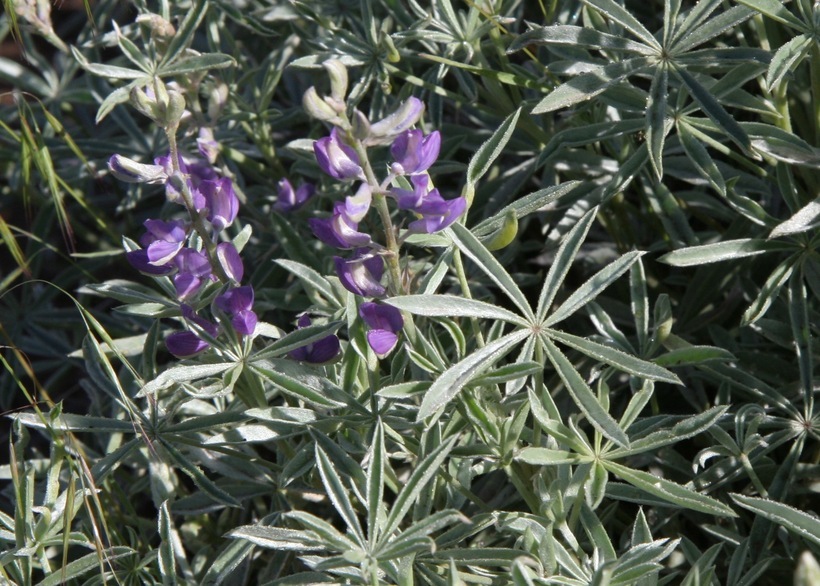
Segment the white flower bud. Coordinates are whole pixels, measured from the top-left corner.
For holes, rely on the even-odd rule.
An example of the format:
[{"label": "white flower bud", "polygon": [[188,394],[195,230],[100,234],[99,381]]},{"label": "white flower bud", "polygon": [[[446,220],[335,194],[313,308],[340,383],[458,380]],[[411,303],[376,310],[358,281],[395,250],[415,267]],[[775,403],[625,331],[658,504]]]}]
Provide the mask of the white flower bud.
[{"label": "white flower bud", "polygon": [[318,95],[315,87],[310,87],[305,93],[302,100],[304,109],[310,116],[319,120],[331,123],[335,123],[339,121],[337,112]]},{"label": "white flower bud", "polygon": [[340,60],[332,59],[322,63],[329,76],[331,85],[331,96],[334,102],[344,105],[348,87],[348,77],[345,65]]}]

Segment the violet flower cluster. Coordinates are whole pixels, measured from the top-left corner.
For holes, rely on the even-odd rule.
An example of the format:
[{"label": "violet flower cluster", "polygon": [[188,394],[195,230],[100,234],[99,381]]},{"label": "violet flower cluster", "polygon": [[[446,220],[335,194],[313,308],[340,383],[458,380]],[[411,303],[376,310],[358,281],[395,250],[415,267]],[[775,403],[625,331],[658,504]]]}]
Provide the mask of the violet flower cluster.
[{"label": "violet flower cluster", "polygon": [[164,184],[168,200],[185,206],[189,214],[187,220],[148,219],[144,224],[146,231],[139,241],[141,248],[126,252],[127,259],[139,272],[156,277],[168,277],[172,280],[182,315],[191,329],[170,334],[166,339],[166,346],[171,353],[179,358],[192,356],[207,349],[220,332],[219,325],[200,316],[194,309],[207,283],[222,281],[224,288],[213,301],[214,313],[240,337],[253,336],[257,323],[257,316],[253,310],[254,290],[250,285],[241,285],[245,268],[240,255],[233,242],[225,241],[214,244],[224,230],[233,223],[238,213],[239,203],[231,179],[222,176],[209,164],[202,160],[179,157],[175,165],[170,154],[156,158],[153,165],[142,164],[120,155],[112,155],[108,164],[113,175],[126,182]]},{"label": "violet flower cluster", "polygon": [[[427,134],[414,127],[423,114],[424,104],[412,96],[384,119],[371,123],[362,112],[355,110],[351,123],[346,114],[347,71],[339,61],[332,60],[323,64],[331,79],[331,95],[321,98],[313,87],[306,92],[303,103],[309,114],[333,125],[330,134],[314,142],[314,154],[321,170],[335,180],[351,184],[351,195],[335,203],[330,217],[309,219],[309,225],[317,238],[331,247],[350,251],[346,257],[334,256],[335,271],[343,286],[355,295],[376,300],[384,298],[391,288],[382,284],[386,259],[392,263],[390,279],[393,293],[400,293],[402,281],[397,260],[400,243],[410,234],[431,234],[447,228],[465,212],[467,203],[463,195],[446,201],[432,182],[428,170],[439,157],[442,137],[437,130]],[[403,324],[401,313],[391,306],[368,300],[360,305],[360,316],[368,329],[367,336],[370,346],[379,357],[387,356],[395,347]],[[390,145],[391,162],[382,181],[375,176],[367,154],[367,148]],[[387,239],[385,245],[375,242],[371,234],[361,227],[372,207],[377,207]],[[384,198],[392,199],[398,209],[413,214],[400,240],[396,238],[397,228],[393,226]]]}]

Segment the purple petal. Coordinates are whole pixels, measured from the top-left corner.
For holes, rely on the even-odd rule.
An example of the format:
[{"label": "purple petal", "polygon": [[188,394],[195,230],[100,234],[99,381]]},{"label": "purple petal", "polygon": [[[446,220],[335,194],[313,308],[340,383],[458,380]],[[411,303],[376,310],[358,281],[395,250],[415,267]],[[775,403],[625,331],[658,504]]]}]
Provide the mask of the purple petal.
[{"label": "purple petal", "polygon": [[141,244],[147,246],[153,242],[159,240],[170,242],[183,242],[187,236],[184,223],[178,220],[168,221],[153,219],[148,219],[143,224],[147,232],[140,239]]},{"label": "purple petal", "polygon": [[381,329],[396,332],[400,331],[403,326],[403,319],[399,310],[392,306],[372,302],[361,303],[359,313],[364,322],[370,329],[375,330]]},{"label": "purple petal", "polygon": [[239,253],[233,244],[228,242],[224,242],[217,245],[217,257],[227,276],[236,283],[240,283],[244,274],[244,267]]},{"label": "purple petal", "polygon": [[166,347],[170,353],[179,358],[184,358],[192,356],[205,350],[209,347],[208,343],[202,340],[193,333],[189,331],[183,332],[176,332],[169,335],[165,341]]},{"label": "purple petal", "polygon": [[143,249],[132,251],[126,253],[126,258],[132,266],[142,273],[154,276],[159,276],[168,275],[174,271],[174,267],[170,265],[157,266],[150,263],[147,250]]},{"label": "purple petal", "polygon": [[254,292],[253,287],[247,285],[241,287],[233,288],[218,296],[215,301],[215,305],[224,312],[232,315],[244,311],[251,311],[254,300]]},{"label": "purple petal", "polygon": [[159,267],[170,263],[181,250],[183,246],[183,242],[170,242],[158,240],[148,245],[146,250],[149,263]]},{"label": "purple petal", "polygon": [[387,290],[380,282],[384,269],[383,258],[376,256],[363,257],[365,256],[358,250],[356,256],[348,260],[338,257],[333,257],[337,275],[344,287],[356,295],[367,297],[383,297]]},{"label": "purple petal", "polygon": [[452,200],[443,200],[438,194],[437,190],[433,190],[438,199],[432,199],[415,210],[422,215],[422,218],[413,222],[408,225],[408,230],[413,233],[433,233],[441,230],[447,227],[456,221],[466,211],[466,199],[463,197],[459,197]]},{"label": "purple petal", "polygon": [[233,222],[237,215],[239,206],[239,202],[234,190],[230,179],[226,178],[215,180],[207,180],[202,182],[199,187],[199,191],[205,199],[205,204],[208,210],[207,218],[218,232],[223,230]]},{"label": "purple petal", "polygon": [[366,333],[367,342],[379,358],[382,358],[389,354],[396,346],[398,339],[397,333],[387,330],[372,330]]},{"label": "purple petal", "polygon": [[309,218],[308,224],[315,236],[322,242],[332,247],[343,249],[351,247],[339,237],[333,228],[333,218]]},{"label": "purple petal", "polygon": [[391,167],[396,174],[413,174],[425,172],[435,161],[439,155],[441,140],[440,133],[436,131],[424,137],[421,130],[408,130],[398,136],[391,147],[391,153],[396,162]]},{"label": "purple petal", "polygon": [[139,163],[129,158],[116,154],[109,158],[108,165],[109,169],[114,176],[118,179],[130,183],[139,183],[160,184],[165,182],[168,176],[164,167],[160,165],[152,165]]},{"label": "purple petal", "polygon": [[201,287],[202,285],[202,281],[199,276],[187,273],[178,273],[173,279],[177,295],[180,300],[187,300],[194,296]]},{"label": "purple petal", "polygon": [[370,208],[372,200],[372,194],[370,186],[363,182],[354,196],[346,196],[342,213],[352,222],[359,223],[365,216]]},{"label": "purple petal", "polygon": [[364,174],[359,162],[358,156],[353,148],[346,144],[340,139],[337,128],[333,128],[330,135],[314,142],[314,153],[320,167],[325,173],[338,180],[364,179]]},{"label": "purple petal", "polygon": [[278,194],[276,203],[274,205],[274,209],[285,214],[298,210],[315,192],[315,186],[309,183],[305,183],[295,190],[290,182],[286,179],[281,179],[278,185]]},{"label": "purple petal", "polygon": [[253,311],[247,310],[243,310],[238,313],[231,319],[231,323],[237,333],[246,336],[252,335],[257,324],[257,316]]},{"label": "purple petal", "polygon": [[335,335],[330,335],[313,343],[304,361],[316,364],[320,364],[328,362],[337,356],[341,350],[339,338]]}]

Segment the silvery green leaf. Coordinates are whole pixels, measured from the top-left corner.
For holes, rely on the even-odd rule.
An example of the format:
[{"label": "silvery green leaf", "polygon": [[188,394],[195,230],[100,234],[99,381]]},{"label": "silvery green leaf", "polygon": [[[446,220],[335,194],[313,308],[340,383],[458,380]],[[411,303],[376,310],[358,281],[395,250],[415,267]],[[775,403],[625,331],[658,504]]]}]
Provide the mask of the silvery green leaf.
[{"label": "silvery green leaf", "polygon": [[554,258],[540,291],[536,314],[538,320],[543,321],[581,246],[597,214],[598,208],[594,207],[585,213],[565,237]]},{"label": "silvery green leaf", "polygon": [[169,62],[176,60],[181,53],[190,46],[196,31],[203,19],[209,6],[209,2],[205,0],[196,0],[186,11],[185,17],[164,52],[161,65],[165,65]]},{"label": "silvery green leaf", "polygon": [[518,308],[525,319],[534,320],[534,315],[524,294],[503,266],[473,234],[470,230],[460,224],[455,223],[448,230],[449,234],[458,248],[481,268],[483,272],[495,282],[501,290]]},{"label": "silvery green leaf", "polygon": [[367,481],[368,491],[366,504],[368,512],[367,528],[368,542],[372,544],[377,542],[384,518],[384,508],[383,503],[385,467],[388,463],[385,449],[384,428],[382,421],[378,419],[374,428],[370,462],[367,472]]},{"label": "silvery green leaf", "polygon": [[720,171],[705,147],[693,134],[689,125],[682,121],[678,123],[678,136],[687,155],[694,165],[696,169],[712,186],[721,195],[726,196],[726,185],[723,177]]},{"label": "silvery green leaf", "polygon": [[158,519],[158,531],[161,541],[159,549],[158,562],[160,573],[163,578],[163,583],[172,585],[177,583],[176,576],[176,560],[174,548],[174,540],[178,538],[172,523],[170,512],[168,508],[168,501],[166,500],[161,504]]},{"label": "silvery green leaf", "polygon": [[530,30],[518,36],[506,51],[512,53],[532,45],[565,45],[590,49],[601,49],[630,52],[645,55],[653,55],[657,53],[657,49],[622,37],[602,32],[594,29],[570,25],[553,25]]},{"label": "silvery green leaf", "polygon": [[316,534],[311,531],[307,531],[259,525],[247,525],[238,527],[227,533],[228,537],[247,540],[256,545],[272,549],[301,552],[322,551],[326,548],[321,544]]},{"label": "silvery green leaf", "polygon": [[351,534],[359,546],[363,548],[366,541],[355,510],[342,480],[329,457],[317,444],[315,448],[316,464],[328,496],[333,506],[345,522]]},{"label": "silvery green leaf", "polygon": [[607,470],[619,478],[628,482],[643,491],[685,509],[703,512],[709,514],[722,517],[737,517],[730,507],[711,497],[704,495],[684,486],[649,473],[629,468],[615,462],[604,460],[603,464]]},{"label": "silvery green leaf", "polygon": [[645,253],[640,251],[632,251],[623,255],[615,261],[611,263],[590,278],[573,292],[569,297],[544,320],[543,326],[551,326],[565,319],[573,314],[587,303],[595,298],[614,281],[629,269],[632,264]]},{"label": "silvery green leaf", "polygon": [[747,152],[751,148],[751,142],[749,136],[743,128],[724,108],[720,103],[695,77],[682,67],[672,69],[687,89],[692,97],[698,104],[703,112],[732,140]]},{"label": "silvery green leaf", "polygon": [[304,366],[289,360],[271,358],[253,362],[248,366],[251,370],[276,385],[278,389],[287,394],[292,395],[314,406],[328,408],[336,408],[345,404],[343,392],[327,379],[322,377],[319,370]]},{"label": "silvery green leaf", "polygon": [[508,322],[527,328],[528,322],[513,312],[489,303],[452,295],[406,295],[387,299],[385,303],[413,314],[434,317],[469,317],[486,320],[499,320]]},{"label": "silvery green leaf", "polygon": [[50,421],[43,419],[34,413],[13,413],[8,416],[31,428],[40,429],[52,429],[66,431],[100,433],[104,432],[113,433],[135,433],[135,425],[132,421],[64,413],[59,415],[56,419]]},{"label": "silvery green leaf", "polygon": [[795,165],[804,166],[811,168],[820,168],[820,149],[814,147],[796,135],[780,128],[767,124],[752,122],[743,122],[742,127],[747,130],[751,138],[754,149],[779,161]]},{"label": "silvery green leaf", "polygon": [[235,365],[235,363],[227,362],[226,363],[206,364],[201,364],[186,366],[176,366],[162,372],[158,377],[144,385],[137,394],[138,397],[150,395],[160,390],[167,388],[176,383],[189,382],[222,374],[224,372]]},{"label": "silvery green leaf", "polygon": [[811,45],[814,41],[811,37],[805,34],[801,34],[796,36],[779,48],[771,60],[766,76],[766,83],[770,90],[776,90],[778,86],[786,75],[795,68],[800,61],[807,56]]},{"label": "silvery green leaf", "polygon": [[187,57],[160,67],[157,74],[164,77],[201,72],[213,69],[220,69],[237,65],[235,59],[229,55],[218,53],[210,53],[191,57]]},{"label": "silvery green leaf", "polygon": [[788,9],[784,3],[779,0],[737,0],[739,3],[749,7],[772,19],[776,20],[784,24],[801,32],[807,33],[810,32],[807,28],[805,24],[792,14]]},{"label": "silvery green leaf", "polygon": [[530,335],[529,331],[523,329],[515,331],[496,340],[477,350],[439,375],[425,395],[418,412],[417,421],[421,421],[432,415],[456,397],[463,387],[480,373],[493,366],[495,362],[511,351],[514,346]]},{"label": "silvery green leaf", "polygon": [[609,346],[584,338],[553,329],[544,329],[544,334],[552,339],[557,341],[593,358],[598,361],[609,365],[640,378],[666,382],[679,385],[683,384],[675,374],[656,364],[636,357]]},{"label": "silvery green leaf", "polygon": [[543,337],[544,348],[547,357],[556,370],[573,400],[593,426],[605,437],[622,447],[629,447],[629,440],[626,434],[601,404],[586,382],[570,362],[553,343],[550,339]]},{"label": "silvery green leaf", "polygon": [[820,195],[817,198],[810,202],[802,208],[789,219],[775,227],[770,234],[768,238],[776,238],[784,236],[802,233],[815,228],[820,224]]},{"label": "silvery green leaf", "polygon": [[689,247],[673,251],[664,255],[657,260],[673,266],[694,266],[729,260],[735,260],[768,252],[788,249],[782,243],[759,239],[748,238],[744,239],[730,240],[709,244]]},{"label": "silvery green leaf", "polygon": [[682,348],[674,349],[655,358],[654,362],[659,365],[666,366],[696,365],[711,361],[722,361],[726,362],[736,360],[736,357],[729,351],[719,347],[699,345],[693,345]]},{"label": "silvery green leaf", "polygon": [[584,3],[595,8],[608,18],[624,27],[650,47],[654,49],[658,55],[661,51],[661,46],[657,39],[644,26],[641,22],[621,5],[612,0],[584,0]]},{"label": "silvery green leaf", "polygon": [[82,68],[97,76],[116,79],[129,79],[133,80],[138,79],[143,80],[143,83],[147,83],[152,79],[145,72],[107,64],[91,63],[74,47],[71,48],[73,55]]},{"label": "silvery green leaf", "polygon": [[685,53],[696,46],[703,44],[716,37],[726,31],[734,28],[748,19],[755,13],[753,11],[743,6],[735,6],[726,10],[705,22],[700,23],[687,35],[677,40],[670,48],[670,52],[674,55],[679,55]]},{"label": "silvery green leaf", "polygon": [[59,586],[75,578],[78,578],[93,570],[99,571],[100,558],[112,561],[137,554],[137,552],[129,547],[115,546],[91,553],[70,562],[60,569],[51,573],[42,580],[38,582],[36,586]]},{"label": "silvery green leaf", "polygon": [[175,466],[190,477],[199,489],[210,498],[217,502],[230,507],[241,507],[240,503],[236,499],[210,479],[192,462],[190,458],[186,457],[180,452],[168,441],[163,438],[159,438],[163,447]]},{"label": "silvery green leaf", "polygon": [[656,178],[660,181],[663,177],[663,152],[666,135],[671,125],[667,125],[668,67],[662,62],[656,69],[652,80],[646,112],[646,124],[645,131],[649,147],[650,161],[655,172]]},{"label": "silvery green leaf", "polygon": [[591,99],[631,75],[642,73],[652,65],[651,59],[644,57],[637,57],[608,65],[595,72],[583,74],[573,78],[559,86],[539,102],[532,110],[532,114],[542,114],[570,106]]},{"label": "silvery green leaf", "polygon": [[332,301],[338,299],[337,295],[329,281],[318,272],[310,267],[298,262],[286,259],[276,259],[275,262],[299,278],[306,287],[311,287],[322,294],[327,300]]},{"label": "silvery green leaf", "polygon": [[256,443],[265,443],[274,440],[280,436],[280,434],[267,426],[259,424],[246,424],[231,430],[208,437],[203,443],[203,445],[229,445],[236,444],[240,445]]},{"label": "silvery green leaf", "polygon": [[544,188],[517,199],[489,218],[485,219],[471,229],[476,237],[485,237],[493,233],[501,227],[507,214],[513,212],[519,219],[538,210],[568,194],[582,183],[579,181],[568,181],[555,186]]},{"label": "silvery green leaf", "polygon": [[778,265],[767,278],[754,300],[744,313],[741,320],[741,325],[751,325],[764,316],[771,305],[778,296],[783,286],[791,275],[798,261],[798,256],[793,256]]},{"label": "silvery green leaf", "polygon": [[571,464],[575,465],[587,462],[589,458],[569,451],[538,447],[525,447],[518,451],[515,457],[515,460],[538,466],[556,466],[562,464]]},{"label": "silvery green leaf", "polygon": [[629,449],[616,448],[609,453],[612,459],[629,457],[644,452],[655,450],[661,447],[672,444],[699,434],[716,424],[727,411],[728,407],[713,407],[702,413],[683,419],[670,428],[659,430],[638,439],[633,439]]},{"label": "silvery green leaf", "polygon": [[671,37],[670,42],[665,46],[673,46],[683,38],[689,35],[709,17],[721,4],[722,0],[699,0],[689,11],[681,24],[675,28],[675,30]]},{"label": "silvery green leaf", "polygon": [[389,540],[393,533],[398,529],[399,525],[421,492],[439,471],[440,467],[458,439],[458,436],[454,435],[445,440],[422,460],[417,464],[397,495],[390,509],[382,531],[382,541]]},{"label": "silvery green leaf", "polygon": [[270,344],[253,355],[252,358],[254,361],[268,358],[281,357],[296,349],[318,341],[333,334],[343,325],[341,321],[337,321],[324,324],[318,324],[296,329]]},{"label": "silvery green leaf", "polygon": [[474,185],[487,172],[494,161],[499,156],[510,139],[515,129],[521,111],[520,107],[505,119],[488,140],[481,145],[471,159],[467,171],[467,181],[468,185]]}]

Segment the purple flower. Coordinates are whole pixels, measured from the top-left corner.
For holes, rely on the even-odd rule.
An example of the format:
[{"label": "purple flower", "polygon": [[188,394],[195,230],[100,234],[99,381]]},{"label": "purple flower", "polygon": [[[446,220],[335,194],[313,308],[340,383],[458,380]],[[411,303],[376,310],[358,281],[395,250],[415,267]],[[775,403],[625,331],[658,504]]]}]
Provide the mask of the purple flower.
[{"label": "purple flower", "polygon": [[178,298],[181,300],[187,300],[198,292],[206,279],[214,279],[211,270],[210,262],[206,253],[189,248],[186,248],[181,250],[173,261],[179,270],[173,279]]},{"label": "purple flower", "polygon": [[232,326],[236,332],[242,335],[249,336],[253,334],[258,320],[256,315],[252,310],[254,298],[254,292],[252,286],[244,286],[233,288],[218,296],[215,301],[215,306],[230,317]]},{"label": "purple flower", "polygon": [[384,269],[384,263],[381,257],[372,253],[367,249],[356,249],[353,257],[348,260],[338,257],[334,257],[336,272],[343,286],[356,295],[364,297],[381,297],[385,295],[386,289],[380,282]]},{"label": "purple flower", "polygon": [[315,186],[309,183],[302,184],[298,189],[294,190],[292,184],[286,179],[282,179],[278,185],[278,195],[276,203],[274,205],[274,209],[284,214],[296,211],[303,206],[306,202],[315,192]]},{"label": "purple flower", "polygon": [[216,251],[216,255],[226,275],[236,283],[240,283],[244,274],[244,266],[240,255],[233,243],[228,242],[224,242],[217,245]]},{"label": "purple flower", "polygon": [[171,274],[176,268],[171,265],[156,266],[151,264],[148,257],[148,251],[145,249],[139,249],[137,250],[126,252],[126,258],[133,267],[142,273],[154,276],[163,276]]},{"label": "purple flower", "polygon": [[358,156],[353,148],[343,142],[339,136],[338,129],[334,127],[330,135],[314,142],[314,151],[318,164],[323,171],[335,179],[342,181],[356,179],[365,180],[364,174]]},{"label": "purple flower", "polygon": [[409,178],[414,187],[413,191],[396,188],[392,189],[391,193],[396,199],[399,208],[412,211],[421,216],[421,218],[409,224],[408,228],[411,233],[432,233],[442,230],[457,220],[466,211],[466,199],[462,196],[449,200],[444,200],[437,189],[432,188],[428,175],[414,175]]},{"label": "purple flower", "polygon": [[396,162],[390,167],[396,175],[409,175],[424,172],[433,164],[438,157],[442,140],[440,134],[437,130],[424,137],[421,130],[407,130],[398,136],[391,146],[391,153]]},{"label": "purple flower", "polygon": [[466,199],[462,196],[449,200],[444,200],[436,188],[425,197],[423,203],[414,210],[423,217],[408,224],[408,230],[412,233],[432,233],[440,231],[453,223],[465,212],[467,204]]},{"label": "purple flower", "polygon": [[[200,211],[206,207],[207,203],[205,197],[200,191],[200,185],[205,181],[214,181],[220,178],[215,170],[208,164],[196,159],[189,159],[180,155],[178,159],[179,170],[188,186],[192,199],[195,211]],[[163,168],[169,177],[173,175],[174,171],[169,153],[162,156],[155,158],[154,162]],[[171,180],[166,185],[166,194],[169,201],[177,203],[183,203],[179,192]]]},{"label": "purple flower", "polygon": [[166,346],[169,352],[178,358],[185,358],[193,356],[209,348],[211,345],[204,341],[191,331],[185,331],[183,332],[175,332],[169,335],[165,341]]},{"label": "purple flower", "polygon": [[358,222],[351,219],[346,210],[346,203],[337,201],[334,205],[333,217],[324,219],[312,218],[308,220],[309,225],[317,238],[330,246],[343,249],[360,247],[368,245],[371,240],[369,235],[358,231]]},{"label": "purple flower", "polygon": [[198,191],[204,198],[207,210],[207,218],[217,232],[222,231],[234,221],[238,212],[239,202],[230,179],[226,178],[212,180],[205,180],[200,183]]},{"label": "purple flower", "polygon": [[146,249],[148,262],[152,265],[161,267],[167,265],[179,252],[182,248],[187,235],[184,225],[181,221],[167,221],[150,219],[143,222],[147,232],[140,238],[140,242]]},{"label": "purple flower", "polygon": [[[321,364],[329,362],[339,354],[340,350],[340,343],[338,338],[334,333],[317,341],[295,349],[288,353],[289,357],[295,360],[316,364]],[[311,326],[311,319],[307,314],[303,314],[299,319],[296,326],[300,329]]]},{"label": "purple flower", "polygon": [[368,328],[366,336],[368,343],[379,358],[386,357],[395,347],[398,340],[398,332],[403,328],[403,319],[399,310],[394,307],[373,302],[364,302],[359,309],[359,314]]},{"label": "purple flower", "polygon": [[383,119],[370,125],[370,134],[364,143],[370,146],[373,145],[388,144],[405,131],[411,128],[422,116],[424,109],[424,104],[418,98],[410,97],[404,102],[392,113],[387,116]]},{"label": "purple flower", "polygon": [[[171,333],[166,339],[166,347],[173,355],[179,358],[184,358],[192,356],[201,352],[210,347],[209,343],[203,340],[193,331]],[[217,337],[219,329],[217,325],[197,316],[189,305],[182,304],[181,308],[183,317],[188,321],[195,324],[211,337]]]}]

